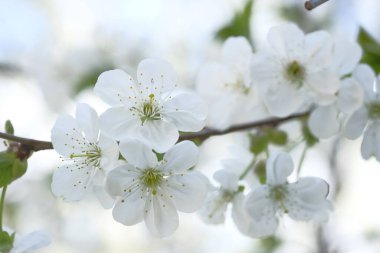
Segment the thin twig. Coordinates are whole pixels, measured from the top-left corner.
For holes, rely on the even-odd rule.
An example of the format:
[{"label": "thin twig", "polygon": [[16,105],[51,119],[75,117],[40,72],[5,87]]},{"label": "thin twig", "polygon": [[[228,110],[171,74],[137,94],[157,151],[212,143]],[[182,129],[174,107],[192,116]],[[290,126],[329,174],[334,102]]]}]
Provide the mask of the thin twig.
[{"label": "thin twig", "polygon": [[[200,140],[204,140],[212,136],[217,136],[239,131],[242,131],[254,128],[266,126],[270,126],[274,127],[280,124],[294,119],[301,118],[307,116],[310,112],[304,112],[296,114],[283,118],[271,118],[259,121],[242,124],[235,125],[228,128],[224,130],[219,130],[215,129],[207,128],[195,133],[183,134],[179,137],[179,141],[196,139]],[[12,141],[23,144],[29,147],[31,151],[37,151],[53,149],[53,146],[51,142],[37,140],[20,137],[6,133],[0,132],[0,138]]]},{"label": "thin twig", "polygon": [[310,11],[314,9],[319,6],[328,1],[329,0],[310,0],[306,2],[305,3],[305,8]]}]

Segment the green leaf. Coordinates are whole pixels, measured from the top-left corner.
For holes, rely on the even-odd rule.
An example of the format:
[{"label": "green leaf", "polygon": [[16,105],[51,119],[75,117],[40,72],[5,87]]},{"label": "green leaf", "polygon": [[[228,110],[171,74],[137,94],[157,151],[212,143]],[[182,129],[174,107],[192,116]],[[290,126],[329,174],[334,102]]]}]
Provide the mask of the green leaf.
[{"label": "green leaf", "polygon": [[260,133],[256,135],[250,135],[250,149],[253,154],[257,155],[263,152],[267,149],[269,143],[269,139],[266,133],[262,134]]},{"label": "green leaf", "polygon": [[13,136],[14,132],[14,128],[10,120],[7,120],[5,123],[5,132],[9,134],[12,134]]},{"label": "green leaf", "polygon": [[304,137],[306,143],[308,147],[312,147],[313,146],[317,143],[318,143],[319,139],[312,134],[307,124],[307,122],[306,120],[302,122],[302,133]]},{"label": "green leaf", "polygon": [[275,251],[282,243],[282,241],[278,238],[274,236],[270,236],[260,240],[260,242],[259,251],[256,253],[270,253]]},{"label": "green leaf", "polygon": [[13,248],[13,244],[15,236],[15,233],[12,233],[10,236],[6,231],[2,231],[1,233],[0,231],[0,252],[8,252]]},{"label": "green leaf", "polygon": [[254,172],[258,178],[261,184],[265,184],[266,182],[266,160],[261,160],[255,165]]},{"label": "green leaf", "polygon": [[269,138],[271,143],[274,144],[282,146],[287,144],[288,140],[288,136],[286,132],[278,129],[272,128],[268,133]]},{"label": "green leaf", "polygon": [[10,184],[13,181],[20,177],[26,172],[27,168],[27,162],[26,160],[22,161],[19,160],[14,153],[7,152],[3,151],[5,152],[0,152],[0,187],[3,187]]},{"label": "green leaf", "polygon": [[229,23],[218,30],[216,34],[216,38],[221,40],[223,41],[232,36],[242,36],[246,37],[249,41],[251,40],[250,31],[250,19],[252,11],[253,1],[254,0],[248,0],[242,11],[238,13],[236,13],[234,18]]},{"label": "green leaf", "polygon": [[376,73],[380,72],[380,43],[373,38],[364,28],[360,27],[358,38],[358,41],[361,46],[363,50],[363,54],[361,62],[369,65],[374,69]]}]

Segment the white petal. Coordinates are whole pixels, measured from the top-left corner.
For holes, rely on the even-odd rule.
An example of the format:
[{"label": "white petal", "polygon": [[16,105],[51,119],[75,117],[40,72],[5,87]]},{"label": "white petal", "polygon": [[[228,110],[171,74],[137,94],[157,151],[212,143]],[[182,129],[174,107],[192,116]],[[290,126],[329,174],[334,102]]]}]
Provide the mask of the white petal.
[{"label": "white petal", "polygon": [[239,194],[234,197],[233,204],[232,213],[232,217],[239,231],[244,234],[248,236],[255,237],[263,237],[271,235],[275,233],[277,226],[277,219],[274,217],[268,220],[264,219],[257,221],[248,215],[247,211],[244,207],[245,201],[243,194]]},{"label": "white petal", "polygon": [[105,189],[104,186],[96,185],[93,186],[93,191],[99,202],[102,206],[103,208],[108,209],[113,207],[114,203],[114,198],[111,197]]},{"label": "white petal", "polygon": [[277,154],[272,154],[269,158],[266,163],[266,172],[267,184],[272,185],[278,185],[283,184],[287,182],[287,178],[292,172],[294,168],[294,165],[292,159],[290,155],[286,153],[279,153]]},{"label": "white petal", "polygon": [[290,217],[296,220],[305,221],[313,220],[315,221],[322,222],[327,221],[329,212],[332,208],[331,204],[326,198],[329,191],[329,187],[327,183],[323,180],[319,178],[313,177],[306,177],[301,179],[296,182],[288,185],[289,196],[284,202],[285,207],[287,210]]},{"label": "white petal", "polygon": [[98,116],[96,112],[93,108],[88,105],[83,103],[78,103],[80,104],[77,104],[76,112],[76,116],[75,116],[77,123],[79,126],[83,131],[87,140],[95,143],[98,139],[99,131],[98,120]]},{"label": "white petal", "polygon": [[314,69],[318,69],[323,68],[330,64],[332,59],[333,53],[333,42],[330,36],[327,32],[323,31],[315,31],[317,32],[310,33],[305,36],[305,48],[308,59],[307,60],[309,65]]},{"label": "white petal", "polygon": [[90,182],[90,177],[92,173],[93,168],[89,167],[76,166],[76,164],[70,164],[61,166],[57,169],[54,172],[51,186],[53,194],[59,197],[61,197],[66,201],[76,201],[80,200],[84,197],[87,192]]},{"label": "white petal", "polygon": [[224,223],[225,219],[225,213],[226,213],[229,202],[224,199],[223,196],[223,192],[215,190],[215,191],[210,192],[207,196],[202,208],[199,210],[199,214],[202,220],[203,221],[208,224],[219,224]]},{"label": "white petal", "polygon": [[[319,93],[323,95],[333,95],[339,90],[340,86],[340,81],[339,76],[335,73],[325,69],[320,71],[307,74],[307,78],[305,82],[314,90]],[[319,104],[320,104],[319,101],[313,101]]]},{"label": "white petal", "polygon": [[340,129],[340,122],[338,116],[338,111],[335,105],[331,105],[329,106],[325,106],[316,108],[311,114],[308,120],[308,125],[312,133],[319,138],[328,138],[338,133]]},{"label": "white petal", "polygon": [[347,138],[351,139],[355,139],[359,137],[362,133],[368,121],[368,111],[364,106],[360,108],[360,109],[353,113],[353,114],[348,121],[345,128],[345,132],[344,133]]},{"label": "white petal", "polygon": [[37,250],[50,244],[51,242],[51,238],[50,234],[43,230],[38,230],[26,235],[27,236],[19,237],[17,234],[16,236],[14,244],[14,248],[12,249],[10,253],[20,253],[27,252],[35,250]]},{"label": "white petal", "polygon": [[201,130],[205,126],[205,122],[207,115],[207,105],[204,100],[197,95],[192,93],[181,93],[166,101],[163,105],[164,109],[163,113],[169,120],[175,124],[179,131],[190,132],[195,132]]},{"label": "white petal", "polygon": [[[237,191],[238,187],[239,177],[238,173],[235,172],[230,169],[221,169],[223,170],[219,170],[214,173],[213,178],[220,183],[222,188],[228,191],[235,192],[233,191]],[[223,161],[223,164],[228,163],[229,163],[229,161]],[[232,160],[231,162],[233,162],[233,160],[231,159]]]},{"label": "white petal", "polygon": [[371,124],[370,124],[366,130],[365,130],[361,147],[361,152],[364,159],[368,159],[372,156],[375,156],[378,161],[380,161],[380,124],[376,122]]},{"label": "white petal", "polygon": [[113,169],[117,162],[118,162],[119,154],[119,147],[116,141],[102,134],[101,133],[99,138],[98,145],[98,146],[101,150],[101,158],[100,165],[103,170],[107,172],[111,169]]},{"label": "white petal", "polygon": [[237,37],[230,37],[224,42],[222,51],[223,57],[223,61],[230,64],[235,68],[241,73],[244,73],[249,65],[252,53],[252,49],[250,44],[249,41],[244,37],[241,36]]},{"label": "white petal", "polygon": [[254,236],[260,237],[269,235],[273,234],[276,230],[278,225],[278,221],[276,215],[277,208],[275,203],[271,199],[269,196],[270,192],[268,186],[260,186],[251,192],[247,197],[245,203],[245,207],[247,212],[249,216],[253,218],[254,224],[253,223],[254,229]]},{"label": "white petal", "polygon": [[123,70],[115,69],[117,70],[112,70],[104,72],[100,75],[94,88],[95,94],[99,96],[105,102],[112,106],[120,106],[131,103],[129,96],[134,97],[136,88],[133,79],[127,74]]},{"label": "white petal", "polygon": [[163,170],[167,172],[178,173],[184,172],[194,166],[195,166],[198,161],[199,153],[199,149],[193,142],[189,141],[182,141],[169,150],[164,156],[166,163]]},{"label": "white petal", "polygon": [[157,163],[157,158],[150,147],[138,140],[134,139],[124,139],[119,143],[120,151],[121,153],[128,163],[133,165],[139,168],[144,169],[149,167],[152,168],[156,167]]},{"label": "white petal", "polygon": [[337,105],[340,110],[345,113],[350,114],[356,110],[363,104],[363,99],[364,95],[362,87],[359,84],[355,79],[351,78],[347,78],[342,81],[342,85],[340,89],[338,94]]},{"label": "white petal", "polygon": [[151,197],[152,201],[148,200],[146,208],[147,212],[145,212],[145,222],[150,232],[154,235],[160,237],[165,237],[170,235],[174,233],[177,228],[179,223],[179,219],[178,214],[173,203],[169,198],[164,195],[161,197],[159,191],[155,197]]},{"label": "white petal", "polygon": [[151,121],[146,121],[143,126],[137,128],[138,131],[137,138],[144,142],[151,147],[156,151],[160,153],[164,153],[169,149],[177,142],[179,135],[178,131],[176,127],[173,123],[162,120],[155,120]]},{"label": "white petal", "polygon": [[151,86],[157,87],[161,92],[170,91],[176,86],[177,78],[176,74],[172,66],[167,62],[163,60],[157,59],[145,59],[139,63],[137,71],[137,78],[139,83],[146,87]]},{"label": "white petal", "polygon": [[372,70],[370,66],[362,64],[359,64],[353,73],[353,77],[360,83],[364,90],[365,95],[367,100],[370,100],[374,98],[374,94],[375,74],[373,70]]},{"label": "white petal", "polygon": [[85,141],[79,126],[73,117],[66,115],[62,115],[57,118],[56,122],[53,127],[51,133],[51,138],[54,149],[61,155],[69,158],[71,154],[78,154],[82,153],[81,143]]},{"label": "white petal", "polygon": [[172,199],[174,203],[177,210],[188,213],[193,212],[199,209],[202,205],[206,197],[208,188],[207,185],[207,178],[199,172],[193,172],[180,176],[182,175],[173,176],[169,177],[167,184],[166,191]]},{"label": "white petal", "polygon": [[126,164],[126,165],[121,166],[109,172],[107,176],[106,182],[106,186],[108,193],[112,196],[122,196],[127,191],[137,185],[140,175],[136,168],[130,164]]},{"label": "white petal", "polygon": [[136,137],[136,132],[139,127],[141,127],[141,121],[127,109],[123,107],[117,107],[115,108],[111,108],[106,111],[100,116],[99,121],[101,131],[106,135],[118,140],[125,138]]},{"label": "white petal", "polygon": [[286,84],[282,84],[274,86],[267,90],[265,94],[263,99],[266,106],[269,112],[273,115],[279,117],[284,117],[288,116],[296,111],[301,107],[305,100],[304,96],[297,91],[293,86]]},{"label": "white petal", "polygon": [[341,76],[351,73],[359,62],[361,58],[362,54],[362,50],[360,46],[356,41],[352,41],[347,38],[341,36],[336,38],[334,44],[335,45],[334,49],[333,66],[336,72]]},{"label": "white petal", "polygon": [[112,212],[114,219],[119,222],[125,225],[129,226],[134,225],[142,221],[144,217],[146,201],[147,201],[145,197],[141,193],[140,189],[136,189],[130,193],[126,196],[124,196],[119,200],[117,202]]},{"label": "white petal", "polygon": [[284,24],[277,26],[273,27],[269,30],[267,38],[268,42],[271,47],[275,52],[275,54],[282,58],[289,59],[287,60],[294,59],[298,59],[299,61],[300,56],[300,52],[303,52],[304,46],[304,34],[296,25],[292,24]]}]

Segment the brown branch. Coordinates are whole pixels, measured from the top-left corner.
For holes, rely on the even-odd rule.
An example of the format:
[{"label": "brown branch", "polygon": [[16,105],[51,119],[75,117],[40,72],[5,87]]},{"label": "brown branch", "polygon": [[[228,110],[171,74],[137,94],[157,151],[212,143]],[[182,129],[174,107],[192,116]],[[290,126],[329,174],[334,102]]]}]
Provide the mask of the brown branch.
[{"label": "brown branch", "polygon": [[[212,136],[217,136],[239,131],[242,131],[254,128],[266,126],[270,126],[274,127],[280,124],[294,119],[301,118],[307,116],[310,112],[305,112],[296,114],[283,118],[271,118],[259,121],[242,124],[234,125],[224,130],[219,130],[215,129],[207,128],[195,133],[183,134],[179,136],[179,141],[196,139],[200,140],[204,140]],[[53,149],[53,146],[51,142],[37,140],[20,137],[5,133],[0,132],[0,138],[20,143],[26,146],[33,151],[37,151]]]},{"label": "brown branch", "polygon": [[0,133],[0,138],[16,142],[27,146],[33,151],[37,151],[53,149],[53,146],[51,142],[37,140],[20,137],[5,133],[1,132]]},{"label": "brown branch", "polygon": [[295,119],[304,117],[310,114],[308,112],[304,112],[302,113],[294,114],[290,116],[283,118],[271,118],[259,121],[246,123],[242,124],[234,125],[224,130],[213,129],[211,128],[206,128],[198,132],[194,133],[183,134],[179,137],[179,141],[186,140],[196,139],[203,140],[207,139],[208,137],[222,135],[234,132],[246,130],[259,127],[268,126],[272,126],[274,127],[282,123]]},{"label": "brown branch", "polygon": [[314,9],[319,6],[328,1],[329,0],[310,0],[304,3],[306,4],[304,5],[306,9],[310,11]]}]

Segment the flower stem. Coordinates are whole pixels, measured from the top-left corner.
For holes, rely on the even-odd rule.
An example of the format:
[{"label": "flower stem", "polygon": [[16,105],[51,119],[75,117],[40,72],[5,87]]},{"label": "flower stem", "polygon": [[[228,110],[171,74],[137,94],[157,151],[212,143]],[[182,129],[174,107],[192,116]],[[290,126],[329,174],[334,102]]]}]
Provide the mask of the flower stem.
[{"label": "flower stem", "polygon": [[239,178],[239,180],[241,180],[245,178],[246,176],[256,163],[257,159],[257,157],[253,158],[251,162],[242,173]]},{"label": "flower stem", "polygon": [[1,221],[3,221],[2,217],[3,219],[4,205],[6,192],[7,186],[4,186],[2,192],[0,202],[0,229],[2,233],[3,229],[3,222]]},{"label": "flower stem", "polygon": [[296,175],[298,179],[302,166],[302,165],[304,161],[306,155],[307,149],[308,151],[308,147],[306,144],[302,152],[299,163],[298,165]]}]

